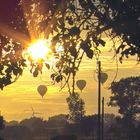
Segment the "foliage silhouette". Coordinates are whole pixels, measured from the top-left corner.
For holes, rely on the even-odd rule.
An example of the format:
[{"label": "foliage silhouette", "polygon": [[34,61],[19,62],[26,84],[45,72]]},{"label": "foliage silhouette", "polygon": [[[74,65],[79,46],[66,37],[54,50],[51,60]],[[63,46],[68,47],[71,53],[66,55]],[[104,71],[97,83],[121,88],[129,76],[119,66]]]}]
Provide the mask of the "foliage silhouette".
[{"label": "foliage silhouette", "polygon": [[3,116],[0,115],[0,130],[4,129],[5,125],[4,123],[4,119]]},{"label": "foliage silhouette", "polygon": [[[61,135],[74,135],[78,138],[83,139],[96,139],[97,131],[97,117],[99,117],[95,114],[90,116],[84,116],[78,123],[76,122],[72,123],[68,121],[67,120],[68,115],[65,115],[61,114],[59,115],[53,116],[48,119],[49,120],[44,120],[41,118],[32,117],[28,119],[25,119],[17,123],[6,122],[5,129],[0,132],[0,134],[3,138],[8,139],[13,139],[17,138],[25,140],[26,139],[39,139],[43,138],[50,139],[56,136]],[[115,116],[114,114],[105,114],[105,128],[104,135],[106,140],[110,139],[112,140],[116,139],[117,140],[128,140],[128,138],[126,135],[126,129],[124,125],[123,127],[123,120],[124,119],[119,116]],[[135,128],[136,136],[134,140],[139,140],[139,123],[138,119],[135,123],[137,124]]]},{"label": "foliage silhouette", "polygon": [[[100,51],[99,52],[98,46],[100,45],[105,46],[106,42],[101,34],[104,33],[113,40],[117,37],[119,38],[119,43],[116,53],[121,53],[120,59],[121,63],[124,56],[128,57],[130,55],[137,55],[137,59],[139,60],[140,54],[140,43],[138,37],[140,34],[139,25],[140,27],[140,4],[139,0],[125,0],[127,1],[120,0],[116,0],[114,3],[113,0],[105,1],[107,0],[72,0],[68,1],[60,0],[47,1],[41,0],[34,0],[30,2],[25,0],[13,0],[11,4],[11,0],[6,0],[1,6],[1,12],[0,17],[1,21],[12,27],[15,31],[19,31],[26,34],[29,41],[33,37],[37,39],[43,33],[45,38],[48,38],[51,34],[52,38],[52,51],[57,55],[58,55],[55,49],[56,44],[58,43],[62,44],[64,48],[64,52],[61,56],[56,66],[58,70],[55,74],[55,78],[53,77],[57,82],[64,80],[63,76],[67,77],[65,82],[68,83],[71,73],[77,72],[80,64],[82,60],[84,53],[90,58],[96,57]],[[24,60],[21,52],[25,49],[27,44],[23,44],[19,41],[5,33],[1,33],[1,52],[0,56],[1,60],[0,70],[1,74],[0,83],[1,90],[5,86],[11,84],[14,76],[16,77],[22,74],[23,69],[25,66]],[[42,64],[35,64],[31,63],[32,67],[32,73],[38,75],[41,71],[39,67]],[[12,38],[12,46],[7,45]],[[37,12],[39,8],[43,9],[38,14]],[[84,38],[82,34],[85,30],[86,35]],[[37,4],[35,8],[32,7],[33,4]],[[6,57],[3,52],[8,52]],[[42,16],[41,21],[38,17]],[[40,7],[38,6],[44,4]]]},{"label": "foliage silhouette", "polygon": [[60,135],[56,136],[50,139],[53,140],[77,140],[77,137],[73,135]]},{"label": "foliage silhouette", "polygon": [[[12,38],[11,34],[15,32],[14,31],[19,31],[23,33],[27,33],[27,30],[25,24],[25,20],[23,20],[23,13],[21,9],[21,6],[19,6],[19,0],[15,0],[11,2],[12,1],[8,0],[4,2],[1,2],[0,9],[0,20],[1,18],[0,27],[1,25],[0,32],[0,89],[2,89],[6,86],[12,83],[17,80],[20,75],[22,75],[23,69],[26,66],[25,61],[22,56],[23,46],[22,48],[23,43],[22,45],[14,38]],[[13,29],[13,31],[12,33],[9,29]],[[2,29],[5,28],[4,30]],[[9,28],[10,27],[12,28]]]},{"label": "foliage silhouette", "polygon": [[84,104],[85,106],[84,100],[80,98],[80,95],[78,93],[74,93],[72,94],[66,99],[68,104],[69,110],[69,115],[70,113],[69,118],[70,120],[75,122],[79,122],[84,116],[85,115],[85,111],[84,106],[85,108]]},{"label": "foliage silhouette", "polygon": [[[0,115],[0,131],[4,129],[5,128],[5,124],[3,116]],[[0,135],[0,140],[5,140],[1,137]]]},{"label": "foliage silhouette", "polygon": [[123,115],[123,119],[122,124],[123,122],[126,129],[125,129],[128,136],[128,139],[133,140],[135,136],[135,121],[137,118],[140,112],[140,81],[140,77],[131,77],[123,79],[122,79],[118,82],[113,82],[111,86],[112,96],[111,95],[109,105],[114,106],[118,106],[119,108],[119,113]]}]

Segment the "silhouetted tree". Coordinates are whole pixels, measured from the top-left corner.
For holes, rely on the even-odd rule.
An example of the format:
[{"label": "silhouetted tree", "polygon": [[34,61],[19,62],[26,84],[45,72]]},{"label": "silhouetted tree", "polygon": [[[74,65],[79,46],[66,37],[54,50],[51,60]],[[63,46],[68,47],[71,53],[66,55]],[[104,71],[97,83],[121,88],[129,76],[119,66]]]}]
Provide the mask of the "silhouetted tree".
[{"label": "silhouetted tree", "polygon": [[4,123],[4,119],[3,116],[0,115],[0,130],[4,129],[5,125]]},{"label": "silhouetted tree", "polygon": [[69,110],[69,115],[70,113],[69,118],[70,120],[76,122],[78,122],[84,117],[85,113],[84,106],[85,104],[83,99],[81,99],[79,94],[78,93],[74,93],[72,94],[66,99],[68,104]]},{"label": "silhouetted tree", "polygon": [[30,129],[31,130],[33,130],[39,127],[40,126],[42,126],[43,128],[44,124],[45,124],[43,119],[42,118],[32,117],[31,118],[22,120],[20,123],[21,126],[24,126]]},{"label": "silhouetted tree", "polygon": [[84,136],[91,136],[95,138],[97,138],[97,131],[98,119],[98,115],[94,114],[96,115],[86,116],[85,116],[81,119],[80,123],[81,131],[82,132],[81,135]]},{"label": "silhouetted tree", "polygon": [[77,140],[77,137],[74,135],[60,135],[56,136],[50,139],[53,140]]},{"label": "silhouetted tree", "polygon": [[[4,129],[5,127],[4,120],[3,116],[0,115],[0,131]],[[2,140],[4,139],[0,137],[0,140]]]},{"label": "silhouetted tree", "polygon": [[[44,2],[45,7],[46,6],[46,11],[45,9],[43,10],[42,8],[43,14],[40,10],[40,13],[36,13],[40,1],[35,1],[17,0],[13,0],[12,2],[9,0],[4,0],[6,1],[1,1],[0,8],[0,21],[1,19],[0,26],[0,88],[2,91],[4,87],[15,82],[18,78],[18,77],[22,75],[24,67],[26,67],[25,58],[23,58],[23,52],[31,41],[33,36],[31,38],[31,34],[37,37],[37,35],[41,29],[38,27],[43,27],[37,25],[39,21],[40,16],[43,15],[42,20],[45,20],[44,19],[50,10],[47,6],[49,6],[52,2],[46,1],[48,2]],[[57,10],[53,8],[57,6],[55,4],[54,7],[52,3],[51,9],[52,12]],[[36,4],[34,11],[33,10],[32,12],[34,3]],[[52,18],[52,14],[50,12],[51,16]],[[50,20],[48,17],[48,21]]]},{"label": "silhouetted tree", "polygon": [[137,139],[140,139],[140,132],[139,134],[140,126],[140,121],[139,119],[139,123],[136,128],[136,135]]},{"label": "silhouetted tree", "polygon": [[117,82],[113,82],[111,86],[112,96],[111,95],[109,105],[114,106],[118,106],[119,108],[119,113],[123,115],[123,121],[125,125],[125,127],[127,131],[128,137],[129,135],[128,139],[133,140],[135,139],[135,135],[134,137],[135,132],[135,128],[134,121],[135,121],[137,116],[140,112],[140,94],[140,77],[128,77],[130,78],[121,79],[121,80]]},{"label": "silhouetted tree", "polygon": [[7,0],[5,1],[1,1],[0,8],[0,89],[16,81],[21,74],[22,76],[23,68],[26,66],[24,58],[22,56],[23,48],[24,45],[20,43],[23,43],[23,41],[19,42],[21,40],[19,39],[24,40],[23,36],[19,32],[18,34],[19,30],[22,34],[27,33],[25,21],[23,16],[23,12],[19,3],[20,0],[16,0],[10,1],[11,0]]},{"label": "silhouetted tree", "polygon": [[59,127],[57,128],[61,127],[64,127],[68,122],[68,115],[60,114],[61,115],[57,115],[50,117],[49,118],[47,124],[47,126],[52,128]]},{"label": "silhouetted tree", "polygon": [[[60,58],[56,66],[59,70],[51,76],[53,80],[59,82],[64,79],[67,84],[72,73],[77,72],[80,64],[82,60],[84,53],[90,58],[96,57],[100,51],[98,47],[99,45],[105,46],[106,42],[102,33],[109,37],[115,42],[114,38],[120,38],[116,45],[119,44],[117,48],[116,53],[121,53],[120,60],[122,63],[123,56],[135,55],[136,54],[139,61],[140,53],[140,43],[138,37],[140,34],[140,23],[139,25],[140,17],[140,0],[116,0],[115,2],[112,0],[69,0],[55,0],[49,1],[41,0],[34,0],[30,1],[24,0],[13,0],[12,4],[10,0],[7,0],[1,3],[1,11],[0,18],[3,23],[1,27],[6,27],[5,24],[10,26],[14,29],[10,31],[8,27],[9,32],[4,30],[0,30],[1,34],[1,43],[0,60],[1,58],[0,71],[1,75],[0,82],[0,86],[2,90],[4,86],[11,84],[13,80],[13,74],[16,78],[22,74],[23,68],[25,66],[25,62],[22,56],[21,52],[25,49],[27,45],[32,39],[32,38],[37,39],[43,34],[45,38],[49,38],[50,35],[52,39],[52,51],[59,57],[55,49],[58,43],[64,47],[64,53],[59,56]],[[35,77],[40,73],[43,65],[37,63],[34,65],[31,61],[31,71]],[[25,34],[19,38],[17,38],[18,34],[15,36],[11,36],[18,31],[19,31]],[[85,36],[83,37],[83,32],[85,32]],[[6,51],[6,55],[4,55]],[[66,78],[65,80],[64,75]]]},{"label": "silhouetted tree", "polygon": [[31,132],[28,128],[23,126],[18,125],[16,126],[8,126],[4,129],[2,133],[3,137],[3,138],[7,139],[16,140],[14,139],[19,140],[26,140],[24,139],[29,140],[32,138]]}]

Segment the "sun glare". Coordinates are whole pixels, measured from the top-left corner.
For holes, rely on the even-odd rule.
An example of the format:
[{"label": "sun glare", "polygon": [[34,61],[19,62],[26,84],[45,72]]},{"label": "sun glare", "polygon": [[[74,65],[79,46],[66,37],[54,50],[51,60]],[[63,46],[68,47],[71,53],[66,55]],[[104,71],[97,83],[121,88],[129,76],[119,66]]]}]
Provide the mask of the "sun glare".
[{"label": "sun glare", "polygon": [[49,44],[47,40],[43,39],[41,40],[39,40],[35,42],[30,45],[26,52],[35,60],[42,59],[46,59],[46,57],[50,50],[49,48]]}]

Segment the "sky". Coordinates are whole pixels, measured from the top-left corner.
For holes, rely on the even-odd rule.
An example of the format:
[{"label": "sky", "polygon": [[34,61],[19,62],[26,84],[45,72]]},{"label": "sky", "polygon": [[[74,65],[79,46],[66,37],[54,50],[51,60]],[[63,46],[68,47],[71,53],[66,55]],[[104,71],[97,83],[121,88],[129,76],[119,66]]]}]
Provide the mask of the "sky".
[{"label": "sky", "polygon": [[[48,119],[50,117],[54,115],[61,114],[68,114],[68,109],[66,99],[69,95],[68,93],[68,89],[66,88],[60,91],[60,84],[52,85],[50,79],[50,71],[44,70],[43,74],[38,76],[37,78],[34,78],[30,72],[30,68],[25,68],[23,75],[14,83],[4,88],[4,90],[0,92],[0,107],[1,115],[3,115],[5,120],[9,121],[14,120],[21,120],[25,118],[29,118],[32,117],[32,113],[31,106],[34,110],[36,117],[40,117],[44,119]],[[91,115],[97,113],[98,90],[97,75],[95,72],[97,66],[95,58],[91,60],[86,57],[85,56],[80,66],[80,70],[76,76],[76,81],[81,79],[86,80],[86,87],[81,93],[77,87],[76,91],[80,93],[81,98],[85,100],[85,105],[86,115]],[[101,48],[103,53],[101,54],[100,58],[102,69],[102,71],[108,73],[108,78],[107,82],[102,85],[101,92],[102,95],[105,99],[105,113],[111,113],[118,114],[118,108],[114,107],[110,107],[106,104],[109,102],[109,97],[111,96],[111,92],[108,88],[113,80],[116,74],[116,61],[112,61],[113,52],[109,52],[111,45],[109,41],[104,48]],[[123,61],[123,65],[119,63],[118,68],[119,70],[117,74],[117,80],[127,77],[132,76],[140,76],[140,68],[138,64],[137,66],[136,58],[132,57]],[[14,9],[10,8],[15,5],[19,0],[14,0],[14,4],[12,0],[8,0],[1,2],[0,9],[0,20],[8,23],[10,19],[9,14]],[[42,84],[47,86],[47,92],[43,99],[37,91],[37,87]],[[1,28],[0,31],[4,31]]]},{"label": "sky", "polygon": [[[43,74],[38,76],[37,78],[34,78],[30,72],[30,68],[26,68],[22,76],[14,83],[8,86],[2,91],[0,91],[0,109],[1,113],[7,121],[16,120],[21,120],[25,118],[29,118],[32,117],[32,113],[31,106],[34,110],[36,117],[40,117],[44,119],[48,119],[50,117],[54,115],[63,114],[68,114],[68,109],[66,99],[69,96],[67,87],[60,91],[60,84],[54,85],[51,84],[50,71],[44,70]],[[85,100],[85,105],[86,115],[91,115],[97,113],[98,90],[97,75],[95,72],[97,64],[95,59],[89,59],[85,56],[80,66],[80,70],[76,76],[76,80],[82,80],[80,79],[86,80],[86,88],[81,92],[76,86],[76,91],[80,93],[81,98]],[[109,43],[107,47],[103,48],[103,52],[100,58],[101,62],[102,71],[108,73],[108,80],[102,85],[101,90],[102,97],[106,98],[105,99],[105,113],[113,113],[118,115],[118,108],[114,107],[110,107],[106,104],[109,102],[109,97],[111,96],[111,92],[108,88],[110,84],[113,80],[115,76],[116,72],[116,63],[112,59],[113,54],[109,53]],[[123,65],[119,63],[118,70],[119,68],[116,81],[117,81],[121,78],[132,76],[140,76],[140,69],[139,65],[136,65],[137,63],[135,58],[130,58],[123,61]],[[43,99],[37,91],[37,87],[42,84],[47,86],[47,91]]]}]

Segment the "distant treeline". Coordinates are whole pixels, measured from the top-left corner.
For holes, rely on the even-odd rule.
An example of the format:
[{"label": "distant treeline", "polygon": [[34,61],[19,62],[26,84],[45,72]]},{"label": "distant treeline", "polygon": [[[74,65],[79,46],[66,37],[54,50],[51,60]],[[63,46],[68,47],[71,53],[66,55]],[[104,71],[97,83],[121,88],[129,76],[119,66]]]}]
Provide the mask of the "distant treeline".
[{"label": "distant treeline", "polygon": [[[47,120],[43,120],[42,118],[32,117],[28,119],[25,119],[19,122],[15,121],[7,122],[5,123],[5,127],[0,133],[1,137],[2,137],[6,140],[36,140],[34,139],[41,140],[53,140],[56,138],[58,139],[60,134],[61,136],[61,140],[66,139],[66,137],[71,137],[71,139],[76,140],[96,140],[97,138],[97,115],[87,116],[83,117],[79,122],[72,122],[68,120],[68,115],[65,115],[61,114],[56,116],[51,117]],[[127,130],[125,127],[123,120],[120,116],[116,116],[113,114],[105,114],[104,123],[104,140],[129,140]],[[140,138],[140,132],[139,134],[140,126],[140,121],[138,118],[135,124],[135,128],[133,131],[135,132],[133,136],[133,140],[139,140]]]}]

